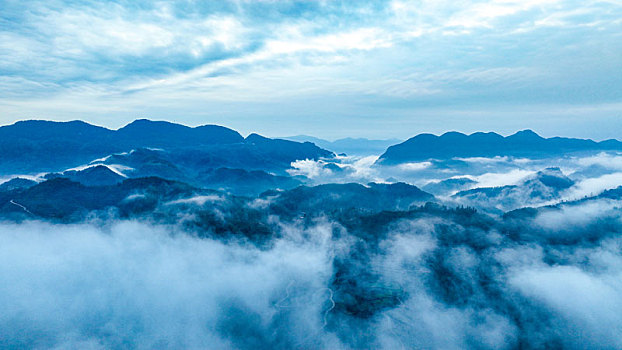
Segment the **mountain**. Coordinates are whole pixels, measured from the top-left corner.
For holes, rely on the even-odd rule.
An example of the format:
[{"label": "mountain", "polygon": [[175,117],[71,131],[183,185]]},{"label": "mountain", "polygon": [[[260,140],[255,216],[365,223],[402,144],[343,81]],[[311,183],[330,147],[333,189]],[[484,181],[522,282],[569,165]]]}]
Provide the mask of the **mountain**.
[{"label": "mountain", "polygon": [[60,173],[52,173],[45,176],[46,179],[61,178],[66,178],[86,186],[100,186],[113,185],[121,182],[127,178],[121,175],[105,165],[94,165],[81,170],[70,170]]},{"label": "mountain", "polygon": [[185,180],[187,176],[173,160],[171,152],[156,149],[138,148],[128,152],[124,152],[110,155],[100,160],[91,162],[92,165],[100,163],[109,166],[119,166],[128,169],[125,174],[129,177],[148,177],[152,176],[176,180]]},{"label": "mountain", "polygon": [[303,160],[308,159],[317,160],[321,158],[330,158],[335,157],[333,153],[323,149],[310,142],[306,142],[302,143],[288,140],[267,138],[254,133],[248,136],[245,140],[245,143],[256,147],[259,151],[270,155],[278,160],[282,160],[289,162],[296,160]]},{"label": "mountain", "polygon": [[128,152],[137,149],[159,149],[178,152],[194,158],[194,162],[212,162],[212,167],[229,166],[239,167],[248,160],[254,162],[250,167],[263,169],[261,164],[269,164],[268,168],[288,166],[292,161],[306,159],[318,159],[322,157],[333,157],[333,153],[320,148],[310,143],[301,143],[283,140],[274,140],[253,134],[245,139],[237,132],[222,126],[210,125],[191,127],[168,122],[139,119],[117,130],[112,130],[79,121],[57,122],[34,120],[18,122],[14,124],[0,127],[0,173],[9,174],[44,172],[57,172],[65,169],[87,164],[94,159],[117,153]]},{"label": "mountain", "polygon": [[72,223],[97,220],[113,220],[126,219],[147,220],[152,223],[159,223],[167,225],[183,225],[185,230],[190,230],[198,236],[215,235],[221,236],[230,235],[237,238],[248,237],[260,242],[262,236],[267,236],[271,233],[266,224],[266,215],[248,205],[245,198],[232,196],[223,192],[197,188],[181,182],[167,180],[155,177],[147,177],[126,180],[115,185],[99,186],[86,186],[66,178],[54,178],[28,188],[10,189],[0,188],[0,219],[19,222],[25,220],[45,220],[57,223]]},{"label": "mountain", "polygon": [[7,174],[46,171],[58,171],[116,151],[122,150],[123,146],[115,143],[113,139],[114,131],[100,127],[94,126],[80,121],[64,122],[56,122],[32,120],[30,121],[21,121],[11,125],[0,127],[0,172]]},{"label": "mountain", "polygon": [[309,143],[302,144],[290,141],[268,139],[258,136],[254,136],[241,143],[222,145],[214,145],[197,148],[183,148],[169,150],[138,148],[131,151],[111,155],[93,162],[126,168],[126,175],[130,177],[136,177],[155,176],[189,182],[202,187],[206,185],[201,179],[201,174],[221,168],[240,169],[248,171],[263,171],[285,176],[292,163],[297,160],[310,159],[318,160],[322,157],[334,157],[332,153]]},{"label": "mountain", "polygon": [[111,185],[122,181],[126,178],[157,177],[184,182],[197,187],[222,189],[240,195],[256,195],[270,189],[288,189],[301,185],[301,180],[290,177],[286,171],[295,160],[302,159],[318,159],[324,156],[333,157],[333,154],[310,143],[300,143],[283,140],[275,140],[251,134],[243,143],[219,145],[208,145],[197,148],[175,148],[168,150],[149,148],[138,148],[131,151],[113,154],[90,162],[83,171],[68,171],[46,175],[47,178],[64,177],[88,186]]},{"label": "mountain", "polygon": [[515,209],[526,206],[537,206],[552,200],[558,200],[562,192],[568,189],[576,183],[569,178],[558,168],[547,168],[539,172],[522,180],[519,184],[497,187],[484,187],[471,189],[458,192],[451,197],[459,203],[498,212],[498,213]]},{"label": "mountain", "polygon": [[310,142],[320,147],[334,151],[336,151],[330,148],[332,144],[332,142],[327,140],[307,135],[295,135],[297,136],[292,136],[282,137],[282,139],[298,142]]},{"label": "mountain", "polygon": [[28,188],[36,185],[38,183],[35,181],[31,180],[17,177],[7,181],[0,184],[0,192],[5,191],[10,191],[12,190]]},{"label": "mountain", "polygon": [[0,191],[0,214],[5,217],[24,216],[28,218],[40,218],[64,221],[81,221],[91,211],[109,208],[115,208],[122,213],[149,213],[157,207],[160,201],[172,200],[184,196],[189,196],[198,192],[207,192],[182,183],[153,177],[149,178],[129,179],[119,184],[107,186],[86,186],[66,178],[61,177],[51,179],[31,187],[23,189],[7,191]]},{"label": "mountain", "polygon": [[464,177],[460,177],[458,178],[453,178],[437,181],[431,182],[422,187],[422,189],[428,192],[432,193],[436,195],[447,195],[465,189],[478,183],[471,179]]},{"label": "mountain", "polygon": [[204,187],[228,191],[238,195],[257,195],[263,192],[273,189],[281,189],[286,190],[302,185],[301,181],[291,177],[274,175],[263,171],[249,171],[242,169],[218,168],[216,169],[211,169],[199,174],[199,181]]},{"label": "mountain", "polygon": [[341,154],[364,156],[371,155],[378,155],[385,151],[388,147],[402,141],[398,139],[394,139],[372,140],[364,138],[344,138],[333,141],[329,141],[311,136],[303,135],[299,135],[295,136],[287,137],[285,139],[301,142],[311,142],[325,149]]},{"label": "mountain", "polygon": [[432,159],[448,159],[458,157],[485,157],[504,156],[540,158],[572,152],[608,150],[622,150],[622,142],[615,140],[609,140],[598,142],[587,139],[564,138],[558,137],[544,138],[530,130],[524,130],[506,137],[492,132],[486,133],[479,132],[469,135],[456,132],[449,132],[439,136],[428,134],[420,134],[402,143],[390,147],[380,157],[376,164],[385,165],[393,165],[402,163]]},{"label": "mountain", "polygon": [[92,125],[82,121],[59,122],[39,120],[27,120],[23,121],[19,121],[14,124],[0,127],[0,139],[4,142],[22,140],[36,141],[47,140],[69,140],[81,143],[89,143],[104,139],[113,135],[114,131],[101,127]]},{"label": "mountain", "polygon": [[222,144],[231,144],[243,142],[244,138],[238,132],[221,126],[213,125],[206,125],[193,128],[178,124],[162,121],[153,121],[145,119],[139,119],[118,130],[115,134],[118,142],[125,144],[128,149],[139,147],[168,148],[179,147],[193,147],[205,145]]},{"label": "mountain", "polygon": [[[349,219],[349,214],[342,218],[341,213],[347,213],[353,210],[353,219],[360,215],[387,212],[388,217],[393,217],[392,210],[410,210],[434,200],[433,196],[413,186],[402,183],[390,184],[371,183],[366,186],[354,183],[322,185],[313,187],[301,186],[288,190],[273,190],[256,197],[239,197],[222,191],[198,188],[182,182],[153,177],[128,179],[114,185],[96,186],[87,186],[64,177],[57,177],[28,187],[12,188],[0,188],[0,219],[18,221],[33,219],[67,223],[89,220],[129,219],[133,218],[171,225],[181,224],[199,235],[236,235],[240,233],[247,237],[260,237],[269,234],[270,217],[277,215],[284,221],[294,221],[304,218],[311,220],[332,213],[345,220],[341,223],[354,227],[370,224]],[[265,174],[252,173],[248,174],[232,169],[220,169],[211,176],[224,178],[239,174],[230,181],[255,177],[266,179]],[[373,229],[368,234],[373,235]]]},{"label": "mountain", "polygon": [[311,187],[301,186],[285,192],[271,191],[264,193],[262,197],[270,200],[272,210],[280,214],[293,215],[297,213],[301,215],[312,213],[347,210],[353,208],[371,212],[387,210],[407,210],[411,207],[434,200],[434,196],[414,186],[403,183],[385,184],[371,183],[366,186],[355,183],[345,184],[328,184]]}]

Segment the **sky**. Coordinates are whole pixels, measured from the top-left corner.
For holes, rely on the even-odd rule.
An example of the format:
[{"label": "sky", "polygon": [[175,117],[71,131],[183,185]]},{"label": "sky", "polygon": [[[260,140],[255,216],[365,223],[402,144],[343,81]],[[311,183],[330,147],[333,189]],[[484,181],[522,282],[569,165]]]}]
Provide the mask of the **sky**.
[{"label": "sky", "polygon": [[115,129],[139,118],[174,121],[188,125],[220,124],[247,134],[254,131],[271,137],[304,134],[333,139],[341,137],[406,138],[422,132],[440,133],[451,130],[466,132],[495,131],[505,135],[528,127],[545,136],[587,137],[596,139],[621,138],[622,124],[622,0],[524,0],[312,1],[228,0],[208,1],[120,1],[0,0],[0,124],[9,124],[22,119],[81,120]]}]

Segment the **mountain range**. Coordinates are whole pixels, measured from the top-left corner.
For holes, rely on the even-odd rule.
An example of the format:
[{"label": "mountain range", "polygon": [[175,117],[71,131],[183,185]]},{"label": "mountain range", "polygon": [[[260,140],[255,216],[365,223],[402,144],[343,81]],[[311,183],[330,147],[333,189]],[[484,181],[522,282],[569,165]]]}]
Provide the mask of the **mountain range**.
[{"label": "mountain range", "polygon": [[[434,196],[414,186],[402,183],[388,184],[371,183],[366,186],[354,183],[313,186],[298,186],[301,182],[294,181],[290,187],[297,187],[287,190],[271,190],[255,197],[242,197],[218,190],[200,188],[181,182],[155,177],[145,177],[128,179],[108,184],[110,174],[105,166],[89,168],[98,173],[98,184],[90,177],[90,183],[78,181],[83,179],[78,172],[71,173],[69,178],[60,174],[40,183],[21,179],[14,179],[0,186],[0,219],[44,219],[62,222],[79,222],[91,212],[98,212],[101,216],[114,215],[126,218],[150,216],[154,219],[163,218],[175,222],[181,209],[196,214],[196,210],[209,210],[212,216],[214,208],[222,213],[243,210],[247,217],[253,213],[275,214],[294,218],[306,212],[315,217],[326,211],[341,211],[354,209],[368,213],[390,210],[405,210],[434,200]],[[217,177],[228,177],[228,181],[237,181],[233,170],[215,170]],[[266,208],[256,204],[255,200],[267,203]],[[261,176],[253,173],[241,176]]]},{"label": "mountain range", "polygon": [[[308,141],[303,142],[265,137],[254,133],[244,137],[232,129],[215,125],[191,127],[168,122],[139,119],[117,130],[112,130],[79,121],[57,122],[31,120],[0,127],[0,174],[8,180],[20,174],[31,176],[3,184],[3,188],[15,188],[33,185],[31,179],[49,180],[61,177],[86,186],[113,186],[129,179],[155,177],[185,183],[192,187],[219,190],[242,196],[257,196],[267,191],[291,190],[299,186],[327,183],[313,180],[315,175],[331,173],[337,183],[384,181],[391,183],[403,181],[414,183],[403,177],[393,178],[391,170],[382,178],[357,179],[348,177],[366,173],[351,167],[333,152]],[[472,203],[513,197],[512,193],[527,193],[525,189],[515,190],[511,187],[491,189],[481,188],[472,180],[454,175],[448,179],[444,172],[466,175],[473,167],[462,158],[505,156],[533,158],[564,155],[575,152],[610,150],[622,150],[622,142],[611,140],[599,142],[588,140],[556,137],[544,139],[529,129],[506,137],[493,133],[477,133],[469,135],[451,132],[439,136],[420,134],[402,143],[388,147],[372,167],[378,171],[383,166],[432,159],[428,172],[438,173],[437,181],[421,182],[424,190],[440,196],[450,195]],[[331,142],[306,136],[298,136],[294,139],[315,141],[338,152],[348,147],[357,149],[359,156],[373,149],[377,150],[393,140],[343,139]],[[292,171],[295,161],[315,161],[323,167],[314,174]],[[593,166],[581,168],[594,173],[588,176],[602,176],[608,174]],[[369,192],[368,197],[350,197],[353,201],[368,200],[374,196],[373,191]]]},{"label": "mountain range", "polygon": [[530,130],[524,130],[506,137],[493,132],[484,133],[479,132],[468,135],[457,132],[448,132],[440,136],[429,134],[420,134],[401,143],[390,147],[378,158],[377,164],[384,165],[393,165],[408,162],[424,161],[430,159],[448,159],[455,158],[508,156],[517,157],[540,158],[559,155],[566,153],[585,151],[614,150],[622,150],[622,142],[612,139],[600,142],[587,139],[566,138],[560,137],[544,138]]},{"label": "mountain range", "polygon": [[77,166],[107,155],[139,149],[159,149],[171,151],[191,157],[199,156],[203,159],[211,160],[214,166],[227,166],[233,163],[252,164],[251,168],[265,169],[264,164],[270,164],[271,169],[288,167],[291,162],[300,159],[318,159],[322,157],[334,157],[333,153],[318,147],[311,143],[302,143],[285,140],[269,139],[253,133],[245,138],[232,129],[215,125],[204,125],[195,128],[168,122],[139,119],[117,130],[112,130],[79,121],[63,122],[56,122],[37,120],[21,121],[11,125],[0,127],[0,172],[6,174],[37,172],[58,171]]},{"label": "mountain range", "polygon": [[303,135],[279,139],[268,138],[254,133],[245,138],[236,131],[222,126],[210,125],[191,127],[164,121],[155,121],[139,119],[117,130],[113,130],[79,121],[57,122],[38,120],[21,121],[10,125],[0,127],[0,173],[11,174],[61,171],[88,163],[95,159],[139,149],[152,150],[162,150],[175,155],[175,161],[209,164],[209,168],[223,167],[244,169],[248,171],[259,170],[278,173],[283,176],[293,161],[309,159],[313,160],[336,157],[333,152],[359,155],[382,154],[376,163],[380,165],[390,165],[432,159],[507,156],[536,158],[581,151],[622,150],[622,142],[611,140],[596,142],[591,140],[559,137],[545,138],[528,129],[506,137],[492,132],[480,132],[469,135],[456,132],[449,132],[442,135],[420,134],[398,144],[398,139],[374,140],[348,138],[331,141]]}]

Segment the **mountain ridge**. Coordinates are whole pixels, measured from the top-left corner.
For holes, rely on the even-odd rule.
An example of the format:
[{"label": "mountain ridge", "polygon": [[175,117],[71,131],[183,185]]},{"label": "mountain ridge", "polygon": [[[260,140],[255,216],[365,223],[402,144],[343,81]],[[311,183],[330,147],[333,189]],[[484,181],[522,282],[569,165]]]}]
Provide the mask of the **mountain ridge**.
[{"label": "mountain ridge", "polygon": [[509,156],[538,158],[553,155],[580,151],[609,150],[622,150],[622,142],[612,139],[597,142],[590,139],[585,139],[558,137],[544,138],[531,130],[526,129],[505,137],[493,132],[477,132],[469,135],[453,131],[445,133],[439,136],[427,133],[419,134],[399,144],[391,146],[380,156],[376,164],[383,165],[395,165],[400,163],[426,160],[431,159],[448,159],[455,158]]},{"label": "mountain ridge", "polygon": [[165,121],[153,121],[146,119],[138,119],[120,128],[114,130],[80,121],[59,122],[42,120],[31,120],[19,121],[10,125],[0,126],[0,172],[10,174],[49,171],[54,172],[77,166],[108,155],[143,148],[201,150],[209,158],[231,152],[232,157],[261,153],[256,158],[262,157],[269,163],[274,160],[281,162],[335,156],[332,152],[323,149],[313,144],[265,138],[259,135],[245,138],[236,131],[227,127],[209,124],[192,127]]}]

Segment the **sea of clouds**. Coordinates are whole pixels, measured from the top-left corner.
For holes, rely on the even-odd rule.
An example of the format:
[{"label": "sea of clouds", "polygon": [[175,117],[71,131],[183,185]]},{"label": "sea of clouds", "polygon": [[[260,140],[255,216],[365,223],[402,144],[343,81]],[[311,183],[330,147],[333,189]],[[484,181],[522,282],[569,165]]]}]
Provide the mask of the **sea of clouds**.
[{"label": "sea of clouds", "polygon": [[[513,236],[493,228],[476,230],[432,217],[396,221],[377,244],[362,241],[328,219],[317,219],[313,225],[281,224],[270,244],[258,246],[240,241],[198,238],[175,227],[132,221],[97,224],[58,225],[40,222],[0,223],[0,348],[48,349],[207,348],[213,349],[302,348],[346,349],[375,348],[503,349],[557,347],[575,349],[622,348],[622,214],[619,202],[605,200],[544,211],[535,217],[517,222]],[[343,310],[350,286],[335,282],[344,264],[359,284],[379,295],[397,295],[398,302],[381,308],[365,318]]]},{"label": "sea of clouds", "polygon": [[435,184],[448,179],[468,179],[472,182],[449,193],[431,193],[452,205],[470,205],[484,209],[485,203],[452,198],[457,192],[472,189],[519,185],[534,176],[539,172],[552,167],[559,168],[563,174],[574,181],[574,185],[553,198],[536,199],[515,194],[512,198],[504,198],[504,203],[493,203],[494,208],[504,212],[526,206],[538,206],[554,204],[565,201],[571,201],[600,194],[605,190],[615,188],[622,184],[622,153],[616,152],[587,153],[569,156],[565,155],[556,158],[536,159],[505,157],[487,158],[483,157],[461,158],[439,161],[428,161],[405,163],[395,166],[382,166],[375,164],[379,156],[352,156],[338,157],[334,160],[303,160],[292,163],[290,174],[308,177],[310,185],[334,183],[405,182],[426,189],[426,185]]}]

